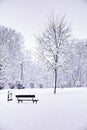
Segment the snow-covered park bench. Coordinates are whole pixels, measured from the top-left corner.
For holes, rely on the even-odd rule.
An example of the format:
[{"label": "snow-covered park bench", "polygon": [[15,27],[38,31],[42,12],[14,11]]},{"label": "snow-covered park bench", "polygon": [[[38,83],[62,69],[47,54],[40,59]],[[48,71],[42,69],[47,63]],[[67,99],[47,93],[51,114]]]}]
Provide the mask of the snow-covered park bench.
[{"label": "snow-covered park bench", "polygon": [[16,95],[16,96],[18,103],[22,102],[21,103],[24,101],[32,101],[33,103],[36,102],[36,103],[40,100],[36,99],[35,100],[35,95]]}]

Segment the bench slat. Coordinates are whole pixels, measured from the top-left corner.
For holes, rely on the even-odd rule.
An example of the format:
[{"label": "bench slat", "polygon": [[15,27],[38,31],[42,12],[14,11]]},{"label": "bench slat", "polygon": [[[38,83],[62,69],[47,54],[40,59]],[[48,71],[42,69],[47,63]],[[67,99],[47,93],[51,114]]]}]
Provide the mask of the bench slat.
[{"label": "bench slat", "polygon": [[25,98],[27,97],[34,98],[35,98],[35,95],[16,95],[16,97],[20,97],[23,98],[21,97]]}]

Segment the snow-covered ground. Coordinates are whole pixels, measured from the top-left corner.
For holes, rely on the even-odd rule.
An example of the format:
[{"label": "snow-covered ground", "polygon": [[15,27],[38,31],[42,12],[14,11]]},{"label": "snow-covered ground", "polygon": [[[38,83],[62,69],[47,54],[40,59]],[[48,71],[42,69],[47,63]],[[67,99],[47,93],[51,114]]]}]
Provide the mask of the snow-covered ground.
[{"label": "snow-covered ground", "polygon": [[[0,130],[87,130],[87,88],[66,88],[64,89],[57,89],[57,94],[53,94],[53,89],[33,89],[15,90],[11,90],[13,94],[13,101],[7,102],[7,94],[8,90],[0,90]],[[15,96],[17,94],[35,94],[37,99],[39,99],[38,103],[26,102],[18,104],[16,99]]]}]

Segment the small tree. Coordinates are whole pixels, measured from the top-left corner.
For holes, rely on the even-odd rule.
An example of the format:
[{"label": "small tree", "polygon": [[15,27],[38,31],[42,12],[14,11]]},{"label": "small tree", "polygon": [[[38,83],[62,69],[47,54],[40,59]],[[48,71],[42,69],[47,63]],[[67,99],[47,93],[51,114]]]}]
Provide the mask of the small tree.
[{"label": "small tree", "polygon": [[38,49],[40,60],[43,61],[48,68],[48,70],[51,69],[54,73],[54,95],[56,92],[57,85],[58,73],[58,69],[60,66],[59,61],[60,63],[60,58],[66,50],[66,48],[64,49],[65,44],[68,43],[69,39],[71,35],[71,29],[68,25],[65,20],[65,16],[58,18],[57,16],[53,15],[49,17],[49,21],[47,25],[47,28],[43,31],[41,35],[36,38],[38,43]]}]

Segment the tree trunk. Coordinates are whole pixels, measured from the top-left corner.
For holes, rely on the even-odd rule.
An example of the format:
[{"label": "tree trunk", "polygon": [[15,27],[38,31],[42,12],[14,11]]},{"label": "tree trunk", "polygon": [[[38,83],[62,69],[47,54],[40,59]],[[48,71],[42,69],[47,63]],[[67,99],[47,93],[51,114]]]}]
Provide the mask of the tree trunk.
[{"label": "tree trunk", "polygon": [[20,63],[21,67],[21,81],[23,81],[23,62]]},{"label": "tree trunk", "polygon": [[55,82],[54,87],[54,94],[56,94],[57,82],[57,69],[55,69],[54,75],[55,73],[54,79],[55,77],[54,82]]}]

